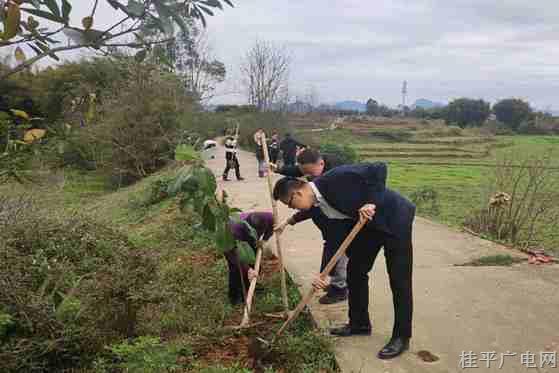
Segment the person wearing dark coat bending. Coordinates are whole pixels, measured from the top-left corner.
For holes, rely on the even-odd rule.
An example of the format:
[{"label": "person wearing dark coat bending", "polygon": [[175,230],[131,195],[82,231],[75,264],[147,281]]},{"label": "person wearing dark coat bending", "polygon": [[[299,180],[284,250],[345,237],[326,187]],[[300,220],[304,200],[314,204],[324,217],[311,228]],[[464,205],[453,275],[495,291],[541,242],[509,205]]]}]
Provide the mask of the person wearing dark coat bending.
[{"label": "person wearing dark coat bending", "polygon": [[[276,227],[276,231],[280,233],[289,225],[292,226],[304,221],[311,219],[320,231],[323,238],[323,253],[320,268],[321,272],[335,253],[340,244],[339,239],[344,233],[340,234],[336,231],[340,229],[345,230],[351,226],[352,220],[347,220],[338,224],[329,224],[329,220],[321,211],[319,207],[313,207],[312,209],[304,211],[299,211]],[[274,171],[285,176],[298,177],[306,176],[309,181],[319,176],[333,168],[342,165],[341,161],[334,155],[326,154],[322,154],[316,149],[307,148],[297,155],[297,165],[285,166]],[[347,266],[348,258],[344,255],[339,260],[330,275],[330,284],[326,290],[326,294],[319,299],[319,303],[324,304],[332,304],[342,302],[347,300]]]},{"label": "person wearing dark coat bending", "polygon": [[[230,229],[236,242],[234,247],[224,253],[228,264],[229,272],[229,285],[228,296],[231,304],[235,305],[243,302],[245,296],[243,292],[243,281],[246,287],[250,280],[257,274],[250,265],[242,263],[240,261],[237,249],[237,241],[247,242],[256,254],[258,240],[268,241],[273,234],[273,214],[270,212],[252,212],[250,213],[240,213],[240,221],[236,222],[232,220],[229,224]],[[250,230],[247,224],[255,230],[257,238],[252,237]]]},{"label": "person wearing dark coat bending", "polygon": [[[370,335],[372,329],[368,307],[369,301],[368,274],[372,267],[379,251],[383,247],[392,292],[395,316],[391,339],[376,356],[382,359],[388,359],[396,357],[409,348],[409,341],[412,335],[412,315],[413,311],[412,288],[412,229],[415,212],[415,205],[396,192],[386,188],[387,165],[380,162],[337,167],[311,182],[287,177],[277,181],[274,190],[274,198],[279,200],[291,208],[309,210],[318,206],[333,224],[350,218],[355,223],[362,218],[368,222],[348,248],[347,255],[349,259],[347,280],[349,293],[349,323],[341,327],[332,329],[331,334],[344,337],[354,335]],[[315,289],[322,289],[328,286],[328,280],[318,277],[312,282]],[[339,233],[344,235],[337,240],[342,242],[350,229],[339,229]]]}]

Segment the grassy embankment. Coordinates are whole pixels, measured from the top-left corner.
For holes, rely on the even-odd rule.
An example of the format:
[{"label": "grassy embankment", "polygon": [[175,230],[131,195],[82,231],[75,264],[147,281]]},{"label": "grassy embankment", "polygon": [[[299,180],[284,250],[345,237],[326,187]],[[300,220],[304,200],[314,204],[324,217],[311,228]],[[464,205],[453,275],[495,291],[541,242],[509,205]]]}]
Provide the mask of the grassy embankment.
[{"label": "grassy embankment", "polygon": [[[92,371],[112,371],[114,367],[132,372],[152,372],[154,364],[161,359],[176,359],[175,372],[252,372],[253,361],[248,352],[249,339],[256,334],[268,337],[278,326],[278,320],[267,318],[263,314],[282,310],[277,261],[270,257],[264,263],[264,280],[256,298],[252,320],[262,324],[255,328],[236,332],[224,330],[225,326],[238,325],[242,315],[242,307],[230,307],[227,298],[227,268],[225,260],[217,254],[212,239],[197,224],[199,218],[192,213],[179,212],[175,199],[167,199],[155,204],[148,203],[157,179],[174,174],[172,169],[148,178],[132,186],[115,192],[106,189],[104,180],[91,173],[65,172],[65,183],[43,189],[35,186],[29,191],[41,197],[41,204],[55,214],[81,213],[124,232],[137,247],[146,248],[157,258],[157,271],[153,275],[152,290],[163,296],[161,301],[147,306],[140,311],[136,328],[138,336],[159,338],[163,345],[132,348],[125,344],[123,355],[118,359],[108,353],[97,360]],[[337,368],[328,340],[313,330],[313,324],[309,314],[304,314],[292,326],[265,363],[268,372],[335,372]],[[289,283],[289,300],[293,308],[300,298],[296,285]],[[7,193],[11,186],[3,186],[2,191]]]}]

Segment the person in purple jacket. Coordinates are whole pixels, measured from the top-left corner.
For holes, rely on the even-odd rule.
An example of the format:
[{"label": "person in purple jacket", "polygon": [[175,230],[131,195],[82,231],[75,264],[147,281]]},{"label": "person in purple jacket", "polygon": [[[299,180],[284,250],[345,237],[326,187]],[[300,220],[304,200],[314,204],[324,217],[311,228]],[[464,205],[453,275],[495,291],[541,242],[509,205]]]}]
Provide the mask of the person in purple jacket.
[{"label": "person in purple jacket", "polygon": [[[240,221],[236,221],[231,220],[229,227],[236,242],[240,241],[246,242],[256,253],[257,249],[257,241],[261,240],[266,241],[273,235],[273,214],[270,212],[252,212],[250,213],[240,213]],[[228,296],[232,305],[243,303],[245,295],[243,292],[243,282],[248,287],[249,280],[258,275],[251,266],[240,262],[236,243],[234,247],[224,253],[227,261],[229,270],[229,287]],[[256,233],[256,240],[251,234],[248,225],[253,228]]]}]

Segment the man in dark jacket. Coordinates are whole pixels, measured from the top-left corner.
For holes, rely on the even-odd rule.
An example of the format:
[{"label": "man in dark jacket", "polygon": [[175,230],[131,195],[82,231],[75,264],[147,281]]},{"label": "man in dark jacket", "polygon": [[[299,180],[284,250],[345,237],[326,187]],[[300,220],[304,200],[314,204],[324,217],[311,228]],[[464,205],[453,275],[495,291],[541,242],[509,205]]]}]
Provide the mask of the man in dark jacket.
[{"label": "man in dark jacket", "polygon": [[280,149],[283,153],[283,157],[284,165],[293,165],[295,164],[297,149],[298,147],[303,148],[306,146],[302,144],[293,139],[288,132],[283,139],[280,144]]},{"label": "man in dark jacket", "polygon": [[[337,232],[340,228],[344,230],[351,227],[351,220],[337,224],[329,224],[329,220],[321,211],[318,207],[307,210],[298,212],[280,224],[276,229],[280,234],[289,224],[291,226],[309,219],[319,228],[323,238],[323,252],[320,269],[322,271],[331,258],[335,253],[340,244],[339,237],[344,235]],[[297,161],[298,165],[285,166],[274,171],[285,176],[298,177],[306,176],[309,181],[333,168],[342,165],[337,157],[327,154],[321,154],[318,150],[307,148],[300,153],[297,157]],[[319,303],[324,304],[333,304],[347,300],[347,257],[343,256],[338,262],[332,271],[330,275],[331,282],[327,289],[326,294],[319,299]]]},{"label": "man in dark jacket", "polygon": [[[342,218],[352,219],[354,223],[359,219],[365,219],[369,221],[348,249],[349,323],[341,328],[332,329],[331,334],[339,336],[362,335],[371,335],[371,325],[368,310],[368,274],[379,251],[383,246],[393,297],[395,318],[391,341],[377,354],[380,359],[389,359],[397,356],[409,348],[409,340],[412,334],[412,227],[415,214],[415,205],[396,192],[386,188],[387,166],[383,163],[370,163],[337,167],[311,182],[307,182],[292,178],[285,178],[278,181],[274,189],[274,197],[292,208],[307,210],[317,206],[334,223]],[[328,286],[327,282],[319,277],[313,283],[314,287],[319,289]]]},{"label": "man in dark jacket", "polygon": [[306,176],[310,180],[321,175],[330,170],[343,164],[340,158],[334,154],[327,154],[329,153],[321,154],[318,150],[310,148],[306,148],[299,153],[296,158],[298,164],[284,165],[280,168],[272,167],[275,172],[285,176],[298,177]]}]

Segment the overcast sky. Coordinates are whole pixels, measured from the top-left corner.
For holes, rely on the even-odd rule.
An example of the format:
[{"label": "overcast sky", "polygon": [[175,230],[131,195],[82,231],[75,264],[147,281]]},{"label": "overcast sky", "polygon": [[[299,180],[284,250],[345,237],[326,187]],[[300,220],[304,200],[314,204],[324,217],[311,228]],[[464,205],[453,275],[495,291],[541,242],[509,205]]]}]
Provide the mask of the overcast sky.
[{"label": "overcast sky", "polygon": [[422,98],[445,101],[462,96],[484,98],[491,101],[510,96],[523,97],[542,109],[549,105],[559,110],[559,2],[555,0],[318,0],[237,0],[235,9],[229,9],[210,20],[209,31],[217,54],[235,73],[243,53],[255,39],[271,40],[284,45],[291,50],[293,61],[291,85],[295,91],[304,92],[308,86],[315,86],[322,101],[335,101],[347,99],[366,100],[369,96],[393,106],[401,102],[401,87],[403,80],[408,80],[409,101]]},{"label": "overcast sky", "polygon": [[[228,67],[229,79],[223,92],[238,88],[239,66],[242,56],[255,40],[273,41],[288,48],[292,54],[291,92],[302,94],[312,86],[317,90],[321,103],[350,99],[365,101],[369,96],[392,106],[401,102],[401,87],[404,80],[408,81],[409,103],[418,98],[446,101],[462,96],[492,100],[513,96],[528,99],[535,107],[559,109],[559,2],[555,0],[283,0],[233,0],[236,6],[208,19],[208,32],[216,55]],[[78,22],[88,11],[90,1],[78,0],[73,18]],[[112,12],[102,0],[96,23],[109,23]],[[219,102],[242,102],[242,96],[226,95],[219,98]]]}]

